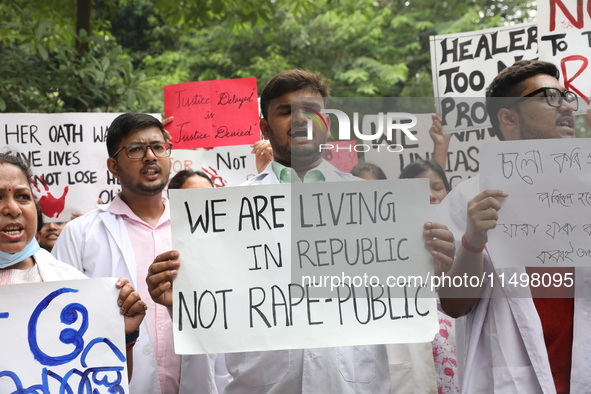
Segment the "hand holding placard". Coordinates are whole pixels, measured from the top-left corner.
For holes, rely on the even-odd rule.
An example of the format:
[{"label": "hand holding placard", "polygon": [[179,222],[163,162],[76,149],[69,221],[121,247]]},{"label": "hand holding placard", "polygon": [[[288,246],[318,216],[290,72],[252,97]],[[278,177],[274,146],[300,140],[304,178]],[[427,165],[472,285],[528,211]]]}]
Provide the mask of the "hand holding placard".
[{"label": "hand holding placard", "polygon": [[177,251],[167,251],[157,256],[149,268],[146,280],[149,292],[153,301],[168,308],[172,308],[172,281],[178,274],[178,269],[181,265],[177,258],[181,257]]},{"label": "hand holding placard", "polygon": [[[480,179],[482,189],[501,189],[510,196],[491,208],[498,209],[498,216],[487,218],[496,221],[496,227],[488,226],[488,249],[496,268],[511,267],[574,267],[591,265],[591,253],[588,245],[591,226],[588,213],[591,206],[589,197],[589,173],[591,145],[589,139],[550,139],[539,140],[507,141],[487,144],[483,148],[481,158],[482,165]],[[482,240],[466,239],[472,246],[482,246]],[[490,216],[492,210],[486,210],[486,206],[482,206],[483,212]]]}]

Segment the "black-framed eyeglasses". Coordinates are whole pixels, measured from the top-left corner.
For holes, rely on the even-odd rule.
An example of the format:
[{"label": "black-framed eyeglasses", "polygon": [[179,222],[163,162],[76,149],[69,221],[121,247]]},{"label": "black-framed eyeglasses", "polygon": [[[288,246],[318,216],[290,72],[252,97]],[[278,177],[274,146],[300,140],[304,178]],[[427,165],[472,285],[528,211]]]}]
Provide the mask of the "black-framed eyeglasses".
[{"label": "black-framed eyeglasses", "polygon": [[543,92],[546,99],[546,101],[549,106],[559,108],[562,104],[564,99],[572,106],[574,111],[578,111],[578,96],[574,92],[570,91],[561,91],[557,88],[553,87],[542,87],[512,102],[508,107],[509,108],[513,106],[518,103],[522,102],[542,92]]},{"label": "black-framed eyeglasses", "polygon": [[117,156],[117,154],[123,150],[125,150],[127,157],[131,159],[143,159],[146,155],[148,147],[151,149],[155,157],[162,158],[171,156],[172,143],[162,143],[144,144],[136,143],[134,144],[130,144],[122,147],[114,153],[111,157]]}]

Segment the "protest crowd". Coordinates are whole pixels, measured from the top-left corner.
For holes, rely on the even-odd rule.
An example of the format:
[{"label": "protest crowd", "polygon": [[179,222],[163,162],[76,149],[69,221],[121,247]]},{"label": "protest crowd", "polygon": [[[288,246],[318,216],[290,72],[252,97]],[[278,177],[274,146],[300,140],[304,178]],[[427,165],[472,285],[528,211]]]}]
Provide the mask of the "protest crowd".
[{"label": "protest crowd", "polygon": [[[10,289],[46,282],[116,278],[113,299],[95,293],[95,308],[115,311],[112,320],[101,322],[105,326],[119,324],[118,343],[106,337],[83,347],[87,325],[63,312],[59,324],[72,325],[58,335],[64,346],[75,346],[82,364],[61,377],[49,370],[72,360],[48,355],[67,351],[33,340],[33,317],[13,332],[14,340],[31,347],[31,364],[43,364],[43,382],[37,385],[10,369],[10,357],[0,350],[0,394],[79,392],[128,392],[132,394],[310,394],[591,393],[591,303],[588,292],[589,268],[566,263],[591,254],[587,248],[542,252],[536,258],[556,263],[529,267],[507,246],[508,260],[501,254],[495,229],[502,227],[514,238],[525,237],[527,223],[508,224],[505,213],[513,200],[517,210],[527,209],[517,195],[479,174],[451,185],[449,155],[452,133],[442,113],[428,114],[432,124],[424,130],[434,149],[403,167],[394,181],[387,165],[358,154],[345,172],[321,148],[337,138],[337,122],[327,114],[330,86],[319,73],[298,69],[282,71],[267,82],[256,105],[256,94],[219,97],[223,106],[256,108],[256,128],[238,111],[235,129],[217,127],[216,138],[248,137],[250,155],[232,163],[248,162],[254,173],[230,186],[213,166],[197,165],[175,170],[173,159],[179,146],[200,142],[206,134],[189,129],[188,121],[165,105],[165,120],[143,113],[124,113],[112,118],[102,144],[108,180],[97,182],[97,190],[117,187],[108,202],[88,189],[84,196],[97,207],[81,214],[75,200],[66,199],[76,186],[61,188],[62,201],[52,188],[60,177],[35,174],[34,156],[18,152],[22,145],[7,143],[0,157],[0,288]],[[501,153],[504,178],[518,174],[523,184],[538,182],[546,139],[557,145],[575,137],[575,115],[584,99],[563,86],[557,66],[542,60],[520,60],[500,70],[487,87],[485,106],[491,124],[490,133]],[[407,259],[433,277],[447,276],[428,297],[421,298],[422,285],[397,298],[385,293],[342,283],[335,298],[312,292],[318,289],[294,283],[283,265],[306,265],[318,269],[355,248],[344,239],[353,233],[357,240],[357,260],[346,257],[350,266],[402,263]],[[127,370],[128,381],[86,376],[82,371],[90,361],[102,363],[92,356],[105,344]],[[557,210],[585,203],[587,198],[549,188],[537,198]],[[552,156],[562,173],[588,161],[583,142],[567,156]],[[235,288],[205,288],[218,270],[234,279]],[[390,238],[378,239],[361,222],[364,217],[380,222]],[[302,229],[325,227],[323,241],[297,240]],[[186,107],[204,105],[206,98],[178,94],[168,95]],[[244,249],[231,227],[234,216],[253,244]],[[240,285],[239,280],[265,274],[272,286]],[[15,314],[4,301],[0,307],[0,329]],[[573,233],[579,224],[561,225],[555,234]],[[506,278],[528,278],[527,286],[511,286]],[[86,306],[74,303],[74,316],[87,316]],[[531,278],[553,278],[551,285],[537,286]],[[42,300],[32,316],[49,308],[51,301]],[[458,286],[454,278],[479,278],[477,287],[466,279]],[[250,307],[243,315],[234,306],[242,301]],[[388,152],[393,168],[399,164],[396,153]],[[398,207],[408,204],[409,221]],[[389,267],[387,275],[407,275]],[[480,169],[494,167],[481,158]],[[525,158],[514,159],[521,148]]]}]

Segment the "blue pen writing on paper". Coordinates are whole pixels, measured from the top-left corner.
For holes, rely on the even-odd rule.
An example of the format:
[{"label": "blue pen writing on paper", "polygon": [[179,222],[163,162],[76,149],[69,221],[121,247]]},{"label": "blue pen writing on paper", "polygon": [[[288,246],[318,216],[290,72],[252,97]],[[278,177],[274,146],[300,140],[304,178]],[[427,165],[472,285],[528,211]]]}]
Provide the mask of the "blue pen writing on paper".
[{"label": "blue pen writing on paper", "polygon": [[[61,323],[68,326],[77,325],[78,329],[68,328],[62,329],[58,337],[61,343],[73,346],[73,350],[67,354],[51,355],[41,349],[38,338],[40,317],[54,300],[65,294],[75,294],[78,290],[64,287],[54,291],[45,297],[36,307],[32,313],[27,326],[27,337],[30,350],[35,360],[43,367],[41,371],[40,382],[27,387],[16,372],[10,371],[0,371],[0,379],[7,378],[14,384],[14,390],[8,394],[34,394],[38,393],[49,394],[84,394],[88,393],[99,394],[126,394],[122,384],[124,366],[120,365],[92,365],[88,358],[90,352],[94,349],[104,353],[108,351],[121,363],[126,361],[125,355],[108,338],[98,337],[87,341],[84,337],[90,325],[89,313],[85,306],[79,303],[70,303],[62,308],[59,318]],[[54,371],[50,368],[70,363],[78,360],[82,368],[72,368],[66,373]],[[8,318],[9,313],[0,313],[0,318]]]}]

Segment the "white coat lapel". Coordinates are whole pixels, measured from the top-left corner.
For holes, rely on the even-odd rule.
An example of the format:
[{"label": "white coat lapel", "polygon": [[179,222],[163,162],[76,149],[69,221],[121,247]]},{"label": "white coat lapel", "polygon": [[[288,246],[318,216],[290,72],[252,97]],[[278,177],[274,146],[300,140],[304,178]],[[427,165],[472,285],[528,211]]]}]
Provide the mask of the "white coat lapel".
[{"label": "white coat lapel", "polygon": [[[124,222],[122,218],[107,211],[99,213],[99,215],[111,237],[110,243],[113,242],[119,249],[124,259],[129,274],[129,278],[133,286],[137,287],[137,269],[132,245]],[[111,261],[112,267],[112,272],[117,272],[118,261]]]}]

